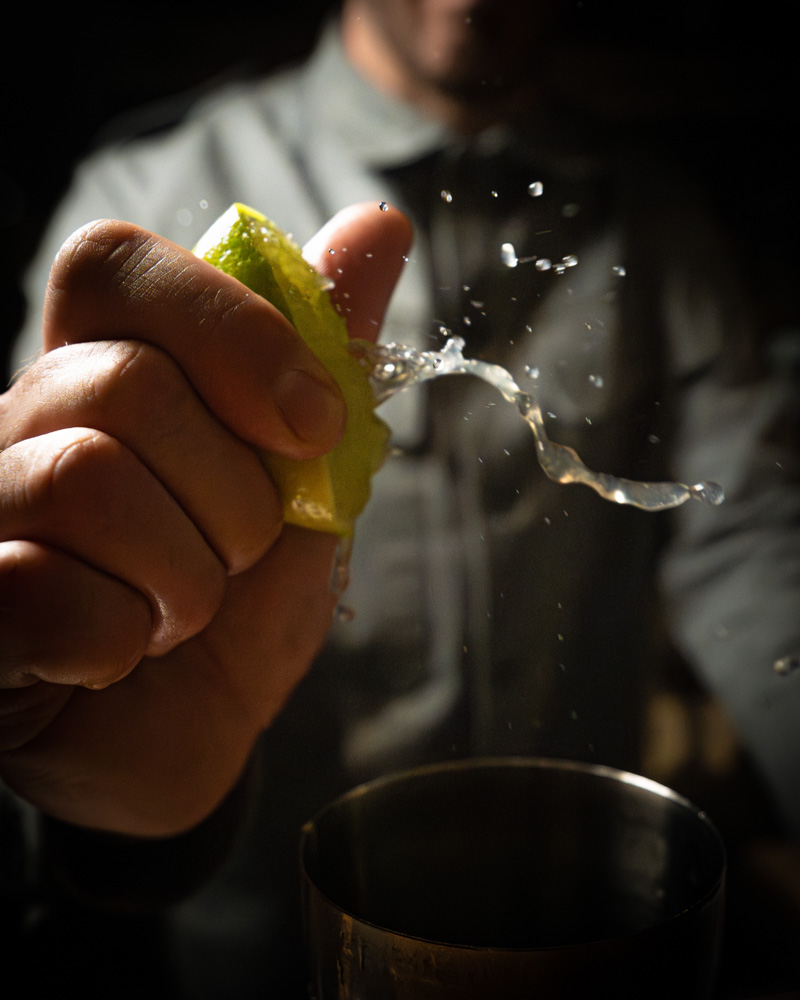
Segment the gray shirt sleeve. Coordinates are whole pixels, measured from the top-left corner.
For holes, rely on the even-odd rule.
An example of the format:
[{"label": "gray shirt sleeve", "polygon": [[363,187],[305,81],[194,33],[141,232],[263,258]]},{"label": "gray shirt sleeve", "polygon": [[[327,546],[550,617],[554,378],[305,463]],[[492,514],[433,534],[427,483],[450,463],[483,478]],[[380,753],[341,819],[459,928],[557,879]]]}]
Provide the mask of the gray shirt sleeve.
[{"label": "gray shirt sleeve", "polygon": [[722,506],[710,508],[691,501],[672,513],[674,529],[662,563],[661,577],[673,637],[706,686],[720,699],[789,827],[800,837],[800,669],[783,676],[772,667],[778,661],[800,656],[800,470],[797,456],[800,336],[793,330],[783,338],[784,351],[757,350],[737,356],[740,345],[754,342],[754,326],[741,290],[744,283],[729,265],[730,253],[718,234],[698,230],[682,234],[676,245],[665,297],[678,401],[674,434],[675,473],[683,481],[717,480],[726,492]]}]

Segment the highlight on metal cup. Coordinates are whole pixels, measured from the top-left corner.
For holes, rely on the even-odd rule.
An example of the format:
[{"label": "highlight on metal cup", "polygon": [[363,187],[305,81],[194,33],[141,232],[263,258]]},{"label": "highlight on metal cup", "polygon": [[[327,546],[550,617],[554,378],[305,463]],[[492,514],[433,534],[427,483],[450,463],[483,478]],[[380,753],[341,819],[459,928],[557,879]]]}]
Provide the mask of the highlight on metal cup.
[{"label": "highlight on metal cup", "polygon": [[513,757],[474,759],[422,767],[361,785],[325,807],[302,828],[301,853],[310,996],[316,1000],[396,1000],[570,998],[585,996],[710,998],[713,994],[721,941],[726,859],[722,839],[706,814],[668,788],[628,772],[576,762]]}]

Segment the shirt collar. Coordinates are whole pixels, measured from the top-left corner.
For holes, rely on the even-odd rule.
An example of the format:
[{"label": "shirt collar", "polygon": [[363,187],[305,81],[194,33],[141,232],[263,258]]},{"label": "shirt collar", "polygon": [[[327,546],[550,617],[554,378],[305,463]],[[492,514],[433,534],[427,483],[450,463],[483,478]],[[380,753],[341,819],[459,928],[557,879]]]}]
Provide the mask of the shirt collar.
[{"label": "shirt collar", "polygon": [[313,126],[322,134],[334,135],[337,143],[343,143],[361,162],[378,169],[387,169],[415,161],[450,144],[453,140],[452,132],[439,123],[424,117],[412,106],[379,91],[356,71],[345,54],[338,20],[332,20],[325,27],[308,67],[308,105],[315,119]]}]

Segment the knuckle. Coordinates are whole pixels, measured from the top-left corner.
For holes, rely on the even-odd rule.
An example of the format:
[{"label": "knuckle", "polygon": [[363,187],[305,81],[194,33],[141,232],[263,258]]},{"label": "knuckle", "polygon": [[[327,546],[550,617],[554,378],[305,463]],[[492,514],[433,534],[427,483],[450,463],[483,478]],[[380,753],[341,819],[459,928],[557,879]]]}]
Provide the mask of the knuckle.
[{"label": "knuckle", "polygon": [[51,269],[49,282],[51,291],[64,290],[86,284],[94,284],[104,275],[113,275],[126,267],[128,261],[141,258],[149,244],[153,242],[152,235],[131,224],[114,220],[105,219],[92,222],[80,228],[67,239],[58,253]]},{"label": "knuckle", "polygon": [[122,419],[129,419],[132,413],[145,414],[149,428],[162,430],[181,423],[187,404],[187,382],[178,366],[165,351],[146,342],[128,340],[102,343],[92,346],[99,356],[92,366],[83,386],[83,403],[91,414],[115,413]]},{"label": "knuckle", "polygon": [[187,423],[194,395],[183,372],[165,350],[143,341],[122,340],[118,341],[98,341],[55,349],[44,356],[18,380],[10,392],[14,394],[7,404],[11,417],[5,423],[4,440],[0,440],[5,446],[67,426],[88,426],[118,436],[133,424],[146,419],[149,433],[168,438]]},{"label": "knuckle", "polygon": [[45,516],[55,509],[65,492],[69,494],[77,480],[90,481],[93,472],[97,471],[102,451],[107,453],[113,442],[101,433],[85,428],[77,428],[27,440],[13,445],[2,453],[1,469],[3,484],[2,503],[3,521],[12,523],[19,517],[30,511]]},{"label": "knuckle", "polygon": [[223,602],[228,582],[224,569],[218,561],[209,561],[203,566],[196,566],[189,587],[181,594],[173,593],[168,603],[162,602],[156,594],[153,630],[147,652],[150,656],[161,656],[172,651],[176,647],[202,632],[215,618]]},{"label": "knuckle", "polygon": [[4,481],[2,504],[2,533],[5,538],[19,537],[58,538],[89,531],[89,524],[102,511],[104,502],[114,503],[121,493],[110,484],[127,481],[137,483],[135,458],[124,446],[107,434],[88,428],[79,427],[55,432],[14,445],[3,453],[0,471]]},{"label": "knuckle", "polygon": [[42,466],[38,479],[35,483],[43,497],[56,508],[69,497],[78,485],[82,490],[87,483],[99,482],[108,477],[110,468],[132,463],[133,458],[126,448],[108,434],[89,428],[78,428],[64,436],[65,440],[57,444],[49,461]]}]

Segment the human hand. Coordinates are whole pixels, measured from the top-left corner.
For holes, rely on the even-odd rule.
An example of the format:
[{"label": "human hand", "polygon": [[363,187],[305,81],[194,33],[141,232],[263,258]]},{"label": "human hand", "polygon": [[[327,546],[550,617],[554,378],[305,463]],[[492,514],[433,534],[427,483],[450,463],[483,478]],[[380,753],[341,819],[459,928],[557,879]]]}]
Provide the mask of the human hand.
[{"label": "human hand", "polygon": [[[253,446],[297,458],[323,454],[338,441],[346,418],[338,390],[289,324],[271,306],[187,251],[124,222],[100,222],[87,227],[67,241],[53,267],[43,315],[43,355],[0,400],[0,773],[9,786],[47,813],[76,824],[143,836],[161,836],[184,831],[204,818],[236,782],[259,732],[270,723],[306,670],[330,627],[336,599],[330,588],[336,538],[282,525],[278,499]],[[342,267],[333,298],[344,304],[351,336],[374,338],[410,240],[410,227],[402,214],[363,204],[338,214],[305,248],[305,256],[323,272]]]}]

